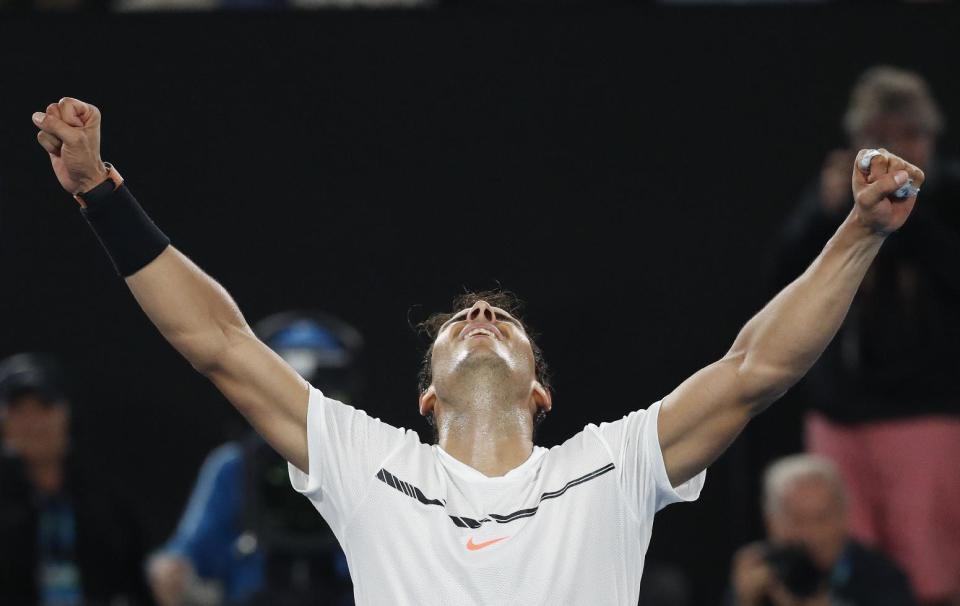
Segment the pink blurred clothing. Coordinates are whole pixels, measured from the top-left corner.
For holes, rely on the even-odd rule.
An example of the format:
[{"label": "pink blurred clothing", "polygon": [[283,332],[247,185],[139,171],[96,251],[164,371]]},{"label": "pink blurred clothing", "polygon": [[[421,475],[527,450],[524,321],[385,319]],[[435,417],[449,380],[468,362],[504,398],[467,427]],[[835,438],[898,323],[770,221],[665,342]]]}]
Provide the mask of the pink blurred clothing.
[{"label": "pink blurred clothing", "polygon": [[845,480],[850,498],[850,528],[854,537],[891,555],[909,575],[915,591],[921,601],[941,600],[960,595],[960,419],[948,416],[929,416],[847,425],[832,422],[820,413],[810,412],[806,420],[806,446],[808,451],[826,456],[837,463]]}]

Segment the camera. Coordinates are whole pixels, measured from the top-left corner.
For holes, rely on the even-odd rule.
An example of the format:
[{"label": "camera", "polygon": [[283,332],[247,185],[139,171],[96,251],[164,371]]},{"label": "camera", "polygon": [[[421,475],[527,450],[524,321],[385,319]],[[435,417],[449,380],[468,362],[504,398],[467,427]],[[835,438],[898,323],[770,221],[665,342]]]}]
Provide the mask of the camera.
[{"label": "camera", "polygon": [[776,577],[791,594],[802,598],[812,596],[824,587],[827,581],[828,571],[821,570],[816,564],[805,547],[795,544],[788,545],[768,545],[763,556],[773,570]]}]

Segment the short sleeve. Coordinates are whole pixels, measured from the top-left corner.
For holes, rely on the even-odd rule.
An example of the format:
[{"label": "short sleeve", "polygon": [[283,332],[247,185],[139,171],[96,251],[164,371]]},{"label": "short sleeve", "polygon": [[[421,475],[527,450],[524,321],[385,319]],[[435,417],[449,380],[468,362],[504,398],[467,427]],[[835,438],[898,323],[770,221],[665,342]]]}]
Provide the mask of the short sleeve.
[{"label": "short sleeve", "polygon": [[706,470],[674,489],[668,479],[659,440],[657,423],[661,402],[659,401],[644,410],[634,411],[614,422],[602,423],[598,426],[598,432],[609,448],[618,472],[618,480],[627,498],[641,519],[648,518],[671,503],[696,501],[705,482]]},{"label": "short sleeve", "polygon": [[327,397],[319,390],[311,386],[308,403],[307,424],[308,474],[289,463],[287,464],[293,489],[309,498],[331,527],[338,535],[350,518],[350,514],[360,502],[384,459],[401,446],[405,438],[405,431],[368,416],[365,412]]}]

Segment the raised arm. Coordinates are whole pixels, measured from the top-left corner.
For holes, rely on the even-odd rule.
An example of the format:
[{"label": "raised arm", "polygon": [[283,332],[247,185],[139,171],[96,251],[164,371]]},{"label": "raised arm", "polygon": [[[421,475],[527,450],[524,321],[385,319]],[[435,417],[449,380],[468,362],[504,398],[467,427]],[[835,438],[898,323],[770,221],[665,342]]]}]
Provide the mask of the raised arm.
[{"label": "raised arm", "polygon": [[[97,188],[107,182],[107,171],[100,157],[100,113],[96,107],[75,99],[66,98],[48,106],[46,112],[34,114],[33,121],[41,129],[37,139],[48,153],[58,180],[69,193],[88,192],[85,212],[143,310],[165,338],[199,371],[212,380],[217,387],[279,453],[300,469],[307,469],[306,420],[308,389],[306,382],[277,355],[256,338],[236,305],[225,289],[172,246],[167,245],[165,238],[138,210],[136,203],[125,186],[117,188],[112,184]],[[132,223],[137,215],[143,220]]]},{"label": "raised arm", "polygon": [[852,211],[818,256],[802,275],[787,286],[745,325],[724,357],[691,376],[665,398],[659,415],[658,432],[668,475],[674,487],[693,477],[719,457],[752,418],[781,396],[811,368],[838,330],[866,272],[887,235],[903,225],[917,200],[915,196],[901,200],[891,196],[909,177],[918,188],[925,179],[921,170],[886,152],[873,157],[868,174],[856,168],[867,150],[861,150],[854,167],[852,181],[856,204]]},{"label": "raised arm", "polygon": [[255,336],[227,291],[171,245],[156,259],[126,279],[126,283],[144,311],[165,338],[200,372],[209,378],[230,402],[238,409],[277,452],[300,469],[307,469],[306,420],[308,390],[306,382],[281,358]]}]

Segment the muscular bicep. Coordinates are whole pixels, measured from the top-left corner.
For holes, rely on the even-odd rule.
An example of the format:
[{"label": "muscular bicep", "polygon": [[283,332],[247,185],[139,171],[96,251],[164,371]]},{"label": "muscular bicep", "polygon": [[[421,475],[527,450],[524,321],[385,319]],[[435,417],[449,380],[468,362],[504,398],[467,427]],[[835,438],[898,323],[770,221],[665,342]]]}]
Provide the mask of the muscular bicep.
[{"label": "muscular bicep", "polygon": [[692,478],[711,464],[721,455],[743,429],[752,416],[750,403],[743,400],[744,391],[738,370],[739,364],[734,360],[725,358],[702,369],[690,377],[664,398],[658,421],[658,435],[668,477],[674,488]]},{"label": "muscular bicep", "polygon": [[206,374],[228,400],[241,412],[261,436],[286,460],[303,470],[308,469],[308,457],[306,431],[309,385],[284,360],[258,339],[249,331],[232,339],[231,345],[220,357],[218,364]]}]

